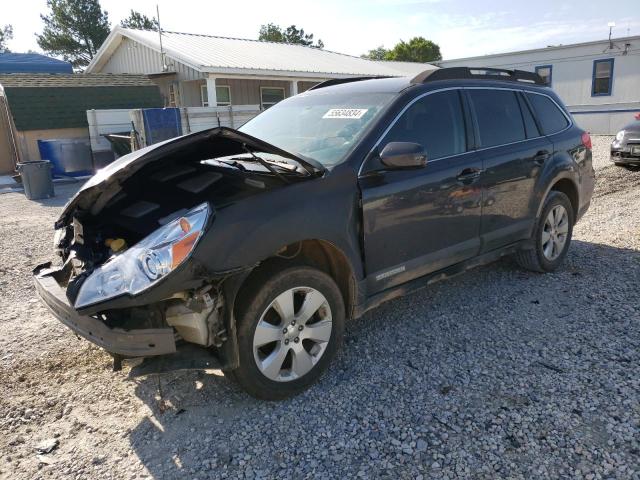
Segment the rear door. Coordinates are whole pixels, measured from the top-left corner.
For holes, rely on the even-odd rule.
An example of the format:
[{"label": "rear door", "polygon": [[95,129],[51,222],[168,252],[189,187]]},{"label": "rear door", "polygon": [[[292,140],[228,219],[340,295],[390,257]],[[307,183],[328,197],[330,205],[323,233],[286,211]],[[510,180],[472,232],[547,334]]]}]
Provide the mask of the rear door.
[{"label": "rear door", "polygon": [[467,123],[462,106],[462,93],[456,89],[427,94],[409,106],[383,137],[377,148],[381,151],[389,142],[419,142],[425,149],[428,159],[425,168],[406,170],[378,168],[368,172],[366,164],[359,179],[363,203],[364,246],[368,288],[371,293],[382,290],[475,256],[479,250],[480,213],[482,195],[478,183],[482,165],[475,152],[467,150]]},{"label": "rear door", "polygon": [[475,121],[479,154],[485,168],[480,181],[483,191],[483,206],[481,232],[482,252],[487,252],[530,236],[530,230],[534,224],[535,211],[532,207],[535,185],[544,163],[550,158],[553,152],[553,145],[548,139],[540,134],[530,111],[520,92],[508,89],[468,88],[466,90]]}]

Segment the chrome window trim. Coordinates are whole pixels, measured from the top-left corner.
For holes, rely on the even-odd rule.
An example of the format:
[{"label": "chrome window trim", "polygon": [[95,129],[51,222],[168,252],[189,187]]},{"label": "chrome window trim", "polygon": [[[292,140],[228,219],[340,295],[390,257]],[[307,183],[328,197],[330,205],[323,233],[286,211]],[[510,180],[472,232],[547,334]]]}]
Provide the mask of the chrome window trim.
[{"label": "chrome window trim", "polygon": [[456,87],[448,87],[426,92],[412,99],[394,118],[383,132],[364,158],[358,170],[358,177],[361,176],[364,165],[371,154],[379,145],[384,138],[395,125],[401,116],[416,102],[429,95],[445,91],[460,90],[502,90],[526,93],[530,93],[547,97],[552,101],[565,117],[569,123],[565,128],[556,132],[546,135],[540,135],[535,137],[513,142],[470,150],[461,153],[438,158],[433,160],[428,160],[429,163],[461,156],[466,154],[478,152],[516,144],[551,136],[564,132],[574,126],[572,117],[548,94],[517,88],[481,86],[460,86]]}]

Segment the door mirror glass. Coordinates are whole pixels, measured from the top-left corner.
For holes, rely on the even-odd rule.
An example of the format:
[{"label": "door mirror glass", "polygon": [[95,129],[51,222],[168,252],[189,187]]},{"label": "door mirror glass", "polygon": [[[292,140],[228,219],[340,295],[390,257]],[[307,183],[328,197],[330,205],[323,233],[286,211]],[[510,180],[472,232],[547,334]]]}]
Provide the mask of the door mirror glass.
[{"label": "door mirror glass", "polygon": [[381,162],[387,167],[393,169],[420,168],[426,166],[427,157],[424,148],[421,144],[410,142],[390,142],[385,146],[380,154]]}]

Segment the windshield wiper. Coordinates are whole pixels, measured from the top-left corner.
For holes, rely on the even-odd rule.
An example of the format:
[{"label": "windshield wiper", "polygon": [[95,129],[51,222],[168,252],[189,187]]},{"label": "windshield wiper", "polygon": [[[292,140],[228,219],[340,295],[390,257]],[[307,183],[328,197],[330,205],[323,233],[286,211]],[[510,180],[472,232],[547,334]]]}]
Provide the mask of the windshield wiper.
[{"label": "windshield wiper", "polygon": [[224,164],[235,168],[243,172],[247,170],[246,167],[239,162],[235,160],[229,161],[219,160],[215,160],[217,161]]},{"label": "windshield wiper", "polygon": [[247,143],[242,143],[243,149],[248,153],[259,163],[269,170],[273,174],[286,183],[290,183],[290,181],[273,167],[271,164],[255,154],[246,144]]}]

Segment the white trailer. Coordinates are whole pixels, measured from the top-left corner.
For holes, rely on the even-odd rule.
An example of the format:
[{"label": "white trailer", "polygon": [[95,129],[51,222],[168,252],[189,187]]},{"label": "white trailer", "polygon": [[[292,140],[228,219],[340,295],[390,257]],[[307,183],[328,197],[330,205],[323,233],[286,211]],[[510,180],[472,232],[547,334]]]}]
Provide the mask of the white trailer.
[{"label": "white trailer", "polygon": [[569,109],[578,125],[594,134],[614,134],[626,124],[634,120],[634,115],[640,111],[640,36],[627,37],[568,45],[553,46],[531,50],[441,61],[437,64],[442,67],[466,66],[471,67],[487,67],[523,70],[537,72],[547,79],[551,88],[560,96]]}]

